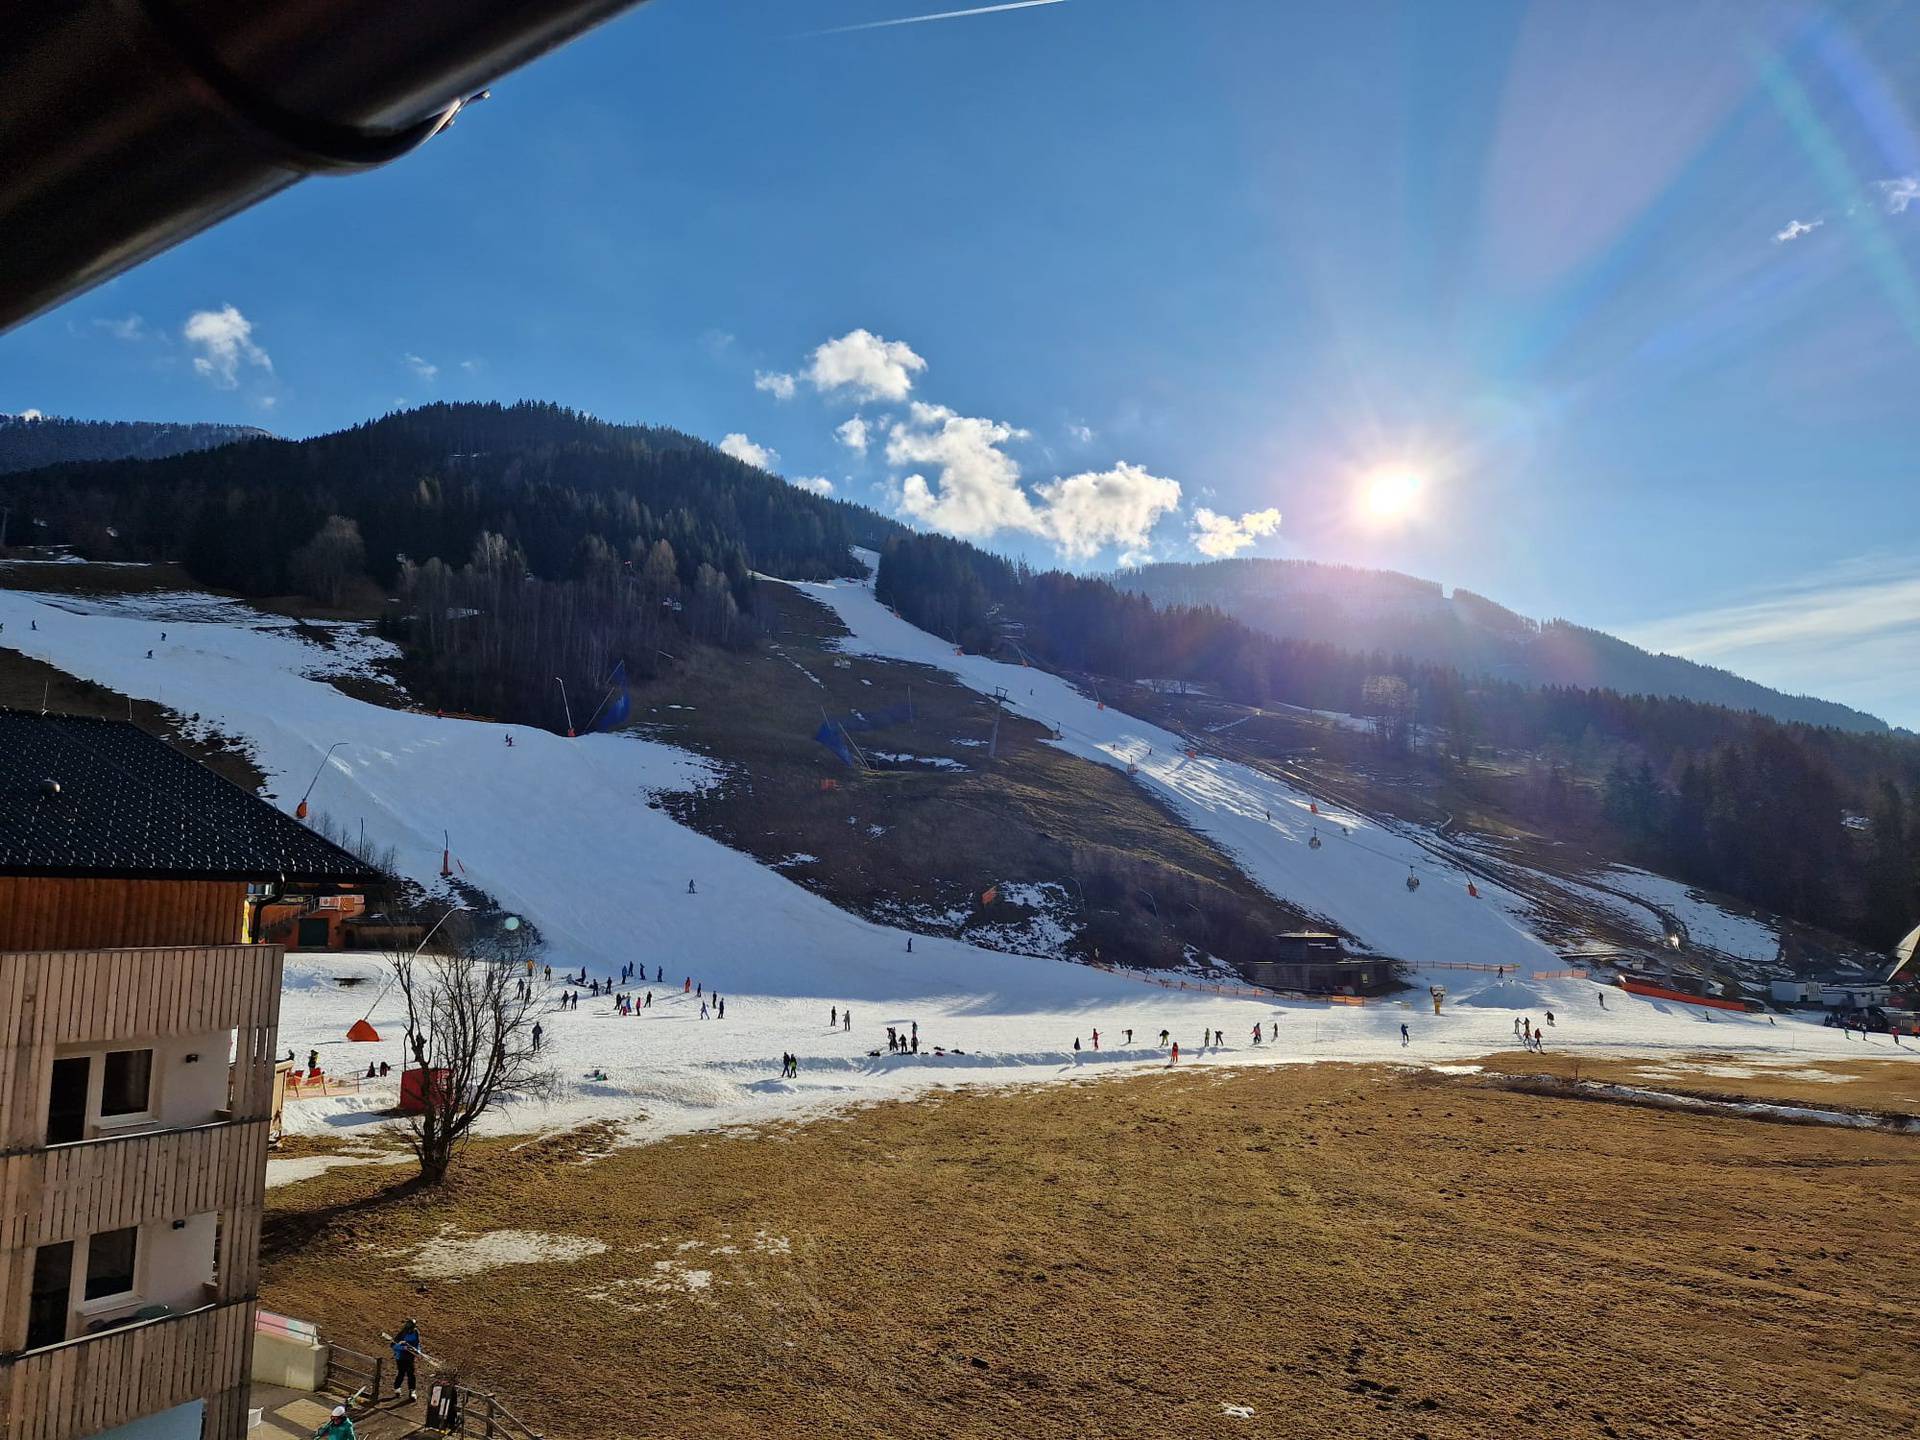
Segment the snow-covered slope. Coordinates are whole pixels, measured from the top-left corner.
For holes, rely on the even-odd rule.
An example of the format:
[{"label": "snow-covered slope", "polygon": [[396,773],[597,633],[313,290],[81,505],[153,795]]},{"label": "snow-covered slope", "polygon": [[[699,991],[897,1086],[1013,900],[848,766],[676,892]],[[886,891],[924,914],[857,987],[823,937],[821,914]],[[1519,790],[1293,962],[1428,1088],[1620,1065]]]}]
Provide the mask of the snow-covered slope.
[{"label": "snow-covered slope", "polygon": [[[0,590],[0,643],[138,698],[162,703],[249,744],[282,808],[292,808],[330,745],[345,740],[313,787],[314,808],[396,850],[403,870],[428,886],[437,883],[444,831],[467,879],[540,926],[556,974],[583,966],[603,978],[628,961],[662,973],[653,1010],[622,1021],[603,999],[551,1019],[549,1041],[569,1084],[554,1106],[523,1108],[510,1122],[535,1129],[598,1115],[647,1122],[641,1132],[782,1114],[957,1081],[1046,1079],[1165,1059],[1150,1043],[1164,1025],[1192,1059],[1203,1031],[1223,1030],[1227,1047],[1204,1052],[1204,1063],[1341,1058],[1462,1059],[1511,1046],[1513,1013],[1561,1012],[1554,1045],[1637,1052],[1711,1047],[1846,1054],[1834,1032],[1614,997],[1602,1012],[1584,981],[1507,981],[1442,970],[1454,1001],[1440,1018],[1399,1003],[1353,1008],[1183,992],[1066,963],[969,947],[868,923],[647,806],[650,794],[704,783],[706,762],[676,748],[626,734],[566,739],[521,729],[508,749],[502,727],[379,708],[343,695],[324,677],[361,670],[385,648],[354,626],[328,626],[329,645],[307,640],[291,622],[202,594],[83,598]],[[962,656],[890,616],[861,584],[806,587],[850,624],[849,648],[935,663],[984,688],[1005,685],[1017,706],[1060,727],[1063,745],[1102,764],[1129,765],[1278,894],[1337,920],[1369,943],[1419,962],[1453,959],[1553,969],[1553,954],[1526,929],[1523,902],[1484,888],[1480,901],[1394,830],[1355,816],[1311,816],[1307,800],[1271,779],[1219,761],[1187,759],[1170,735],[1098,707],[1053,677]],[[342,1074],[400,1058],[398,1007],[381,993],[379,958],[293,956],[288,961],[281,1044]],[[354,1123],[391,1103],[392,1089],[375,1086],[363,1097],[298,1102],[294,1126]],[[887,1057],[883,1027],[918,1024],[923,1042],[966,1054]],[[726,1020],[700,1020],[700,1002],[678,990],[687,976],[727,998]],[[381,1043],[346,1043],[344,1029],[370,1007]],[[775,1078],[785,1051],[801,1057],[799,1081]],[[1402,885],[1408,863],[1427,867],[1417,896]],[[828,1027],[828,1013],[852,1005],[852,1029]],[[1324,847],[1304,844],[1317,825]]]},{"label": "snow-covered slope", "polygon": [[[1423,847],[1396,825],[1322,804],[1276,777],[1212,755],[1189,756],[1180,736],[1100,704],[1057,675],[956,652],[955,648],[898,618],[875,598],[868,584],[838,582],[798,587],[831,606],[852,634],[841,644],[852,652],[934,665],[985,694],[1004,688],[1009,706],[1056,730],[1061,748],[1088,760],[1126,770],[1231,855],[1248,875],[1278,897],[1340,926],[1371,949],[1409,962],[1478,962],[1535,971],[1559,967],[1558,955],[1527,927],[1532,908],[1523,898],[1485,880],[1474,880],[1478,898],[1468,892],[1469,875],[1436,857],[1431,833]],[[1422,881],[1417,891],[1406,888],[1409,873]]]}]

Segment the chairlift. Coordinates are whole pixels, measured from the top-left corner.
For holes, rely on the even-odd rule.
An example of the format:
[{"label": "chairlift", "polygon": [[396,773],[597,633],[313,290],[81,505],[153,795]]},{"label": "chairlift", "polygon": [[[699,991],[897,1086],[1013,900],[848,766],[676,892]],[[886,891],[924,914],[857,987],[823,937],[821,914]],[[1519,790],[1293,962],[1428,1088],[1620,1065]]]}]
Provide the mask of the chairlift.
[{"label": "chairlift", "polygon": [[1419,877],[1410,871],[1405,882],[1406,888],[1409,893],[1417,891],[1420,885]]},{"label": "chairlift", "polygon": [[1316,829],[1311,835],[1308,843],[1311,850],[1318,850],[1323,845]]}]

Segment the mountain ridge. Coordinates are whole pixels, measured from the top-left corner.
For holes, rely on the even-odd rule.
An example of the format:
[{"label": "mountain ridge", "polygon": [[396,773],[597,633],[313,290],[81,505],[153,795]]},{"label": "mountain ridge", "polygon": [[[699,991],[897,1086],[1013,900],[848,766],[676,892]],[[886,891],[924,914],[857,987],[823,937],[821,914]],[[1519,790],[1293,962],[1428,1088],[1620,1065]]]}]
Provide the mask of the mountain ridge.
[{"label": "mountain ridge", "polygon": [[98,421],[55,416],[0,414],[0,474],[16,473],[64,463],[154,459],[213,448],[246,440],[277,437],[257,427],[211,422]]},{"label": "mountain ridge", "polygon": [[1534,686],[1574,686],[1691,700],[1766,715],[1772,718],[1869,734],[1892,733],[1887,721],[1842,703],[1808,695],[1793,695],[1686,657],[1647,651],[1609,633],[1557,617],[1545,620],[1529,618],[1471,590],[1396,572],[1306,560],[1241,558],[1193,564],[1161,563],[1116,573],[1113,585],[1163,605],[1210,606],[1280,638],[1335,644],[1347,650],[1393,652],[1476,675]]}]

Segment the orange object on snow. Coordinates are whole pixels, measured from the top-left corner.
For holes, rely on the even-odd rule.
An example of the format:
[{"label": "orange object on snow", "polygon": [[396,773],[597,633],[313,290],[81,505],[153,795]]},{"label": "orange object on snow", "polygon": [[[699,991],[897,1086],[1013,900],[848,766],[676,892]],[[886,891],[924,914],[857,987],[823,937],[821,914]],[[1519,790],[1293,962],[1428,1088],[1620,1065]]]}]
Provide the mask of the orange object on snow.
[{"label": "orange object on snow", "polygon": [[984,891],[980,897],[982,905],[991,905],[997,898],[997,886],[993,886]]},{"label": "orange object on snow", "polygon": [[1477,888],[1473,882],[1469,881],[1467,887],[1467,892],[1471,898],[1478,898],[1479,894]]},{"label": "orange object on snow", "polygon": [[360,1042],[376,1042],[381,1038],[376,1030],[364,1016],[353,1023],[346,1033],[346,1037],[349,1041]]},{"label": "orange object on snow", "polygon": [[1310,813],[1317,815],[1320,813],[1317,806],[1317,802],[1310,802]]}]

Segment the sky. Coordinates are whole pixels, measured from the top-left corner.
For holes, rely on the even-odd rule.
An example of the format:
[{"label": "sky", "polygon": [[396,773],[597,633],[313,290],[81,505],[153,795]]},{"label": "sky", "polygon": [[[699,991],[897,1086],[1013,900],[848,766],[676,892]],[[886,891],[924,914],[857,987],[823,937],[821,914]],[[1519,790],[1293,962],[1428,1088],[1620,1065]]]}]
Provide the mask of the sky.
[{"label": "sky", "polygon": [[1270,3],[1266,0],[1071,0],[986,7],[922,0],[655,0],[520,72],[413,157],[370,175],[310,181],[0,339],[0,410],[104,418],[234,420],[301,437],[430,400],[538,398],[696,433],[791,480],[1034,560],[1083,570],[1233,555],[1296,557],[1399,569],[1920,726],[1920,8],[1902,4]]}]

